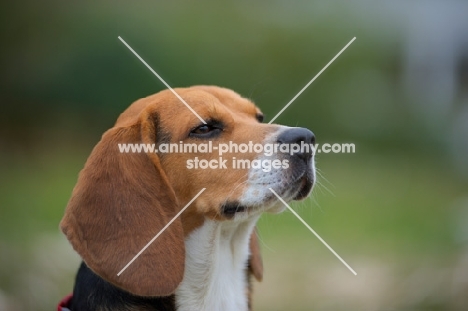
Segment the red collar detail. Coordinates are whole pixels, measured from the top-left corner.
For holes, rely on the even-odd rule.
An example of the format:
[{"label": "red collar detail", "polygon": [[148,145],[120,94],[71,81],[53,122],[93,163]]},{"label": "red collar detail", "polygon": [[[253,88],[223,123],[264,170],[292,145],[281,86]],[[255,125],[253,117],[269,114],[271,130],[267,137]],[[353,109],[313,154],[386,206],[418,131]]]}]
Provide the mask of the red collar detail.
[{"label": "red collar detail", "polygon": [[[61,300],[57,308],[57,311],[61,311],[70,310],[70,306],[69,306],[73,296],[74,295],[70,294],[66,296],[66,297]],[[65,308],[67,309],[64,309]]]}]

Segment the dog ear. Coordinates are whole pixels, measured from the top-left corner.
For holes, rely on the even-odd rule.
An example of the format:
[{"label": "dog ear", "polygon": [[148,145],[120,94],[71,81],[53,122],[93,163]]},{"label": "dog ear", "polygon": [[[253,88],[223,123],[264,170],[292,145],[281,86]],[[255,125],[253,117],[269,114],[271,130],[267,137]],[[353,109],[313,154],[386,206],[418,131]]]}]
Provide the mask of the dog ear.
[{"label": "dog ear", "polygon": [[257,232],[256,228],[255,228],[251,235],[250,240],[249,246],[250,248],[249,269],[250,271],[258,281],[262,281],[263,277],[263,264],[261,254]]},{"label": "dog ear", "polygon": [[139,115],[130,116],[136,120],[117,122],[115,127],[107,131],[93,150],[80,174],[60,225],[61,229],[88,266],[98,275],[112,284],[132,294],[140,296],[170,296],[182,280],[184,271],[185,252],[181,220],[177,219],[119,276],[117,275],[132,259],[176,214],[179,210],[177,199],[156,154],[140,153],[120,153],[118,144],[156,143],[157,119],[144,111]]}]

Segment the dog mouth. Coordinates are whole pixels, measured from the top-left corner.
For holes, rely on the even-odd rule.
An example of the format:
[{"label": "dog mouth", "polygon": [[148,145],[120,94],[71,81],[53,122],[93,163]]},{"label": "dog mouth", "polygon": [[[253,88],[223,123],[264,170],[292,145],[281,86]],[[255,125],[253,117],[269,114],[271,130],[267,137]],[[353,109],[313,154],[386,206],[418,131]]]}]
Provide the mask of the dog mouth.
[{"label": "dog mouth", "polygon": [[[301,201],[308,197],[313,187],[315,176],[313,169],[308,168],[301,172],[296,172],[299,177],[295,177],[292,181],[287,182],[283,181],[282,185],[278,189],[274,189],[279,195],[283,196],[286,201],[294,200],[295,201]],[[262,201],[262,203],[258,202],[251,204],[236,200],[230,200],[221,205],[220,213],[224,219],[233,219],[238,214],[248,213],[258,211],[263,211],[262,207],[267,206],[273,202],[271,201],[276,201],[276,197],[273,193],[269,193],[270,195],[266,196]],[[272,188],[277,188],[273,185],[271,185]]]},{"label": "dog mouth", "polygon": [[293,200],[298,201],[305,199],[310,193],[313,186],[313,182],[311,178],[307,175],[309,174],[304,174],[304,176],[299,179],[298,189],[299,187],[299,189],[297,193],[293,198]]},{"label": "dog mouth", "polygon": [[236,201],[230,201],[232,202],[227,202],[221,206],[221,212],[223,216],[229,219],[233,218],[237,213],[241,213],[246,211],[247,207],[243,205]]},{"label": "dog mouth", "polygon": [[[296,194],[292,198],[292,200],[299,201],[305,199],[310,193],[312,189],[313,185],[313,178],[311,178],[307,172],[302,177],[301,176],[295,184],[294,188],[298,189]],[[220,211],[223,216],[228,219],[232,219],[236,214],[241,213],[247,212],[255,208],[244,205],[238,201],[234,200],[235,201],[229,201],[224,203],[221,207]]]}]

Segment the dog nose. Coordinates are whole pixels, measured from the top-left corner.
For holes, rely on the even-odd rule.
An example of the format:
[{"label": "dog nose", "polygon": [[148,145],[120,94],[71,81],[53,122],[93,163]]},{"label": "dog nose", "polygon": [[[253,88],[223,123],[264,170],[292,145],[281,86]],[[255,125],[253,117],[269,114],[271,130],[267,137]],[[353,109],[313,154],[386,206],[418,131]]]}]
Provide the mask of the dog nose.
[{"label": "dog nose", "polygon": [[[315,136],[313,132],[305,128],[291,128],[286,130],[279,135],[277,139],[277,144],[287,144],[292,145],[296,144],[302,147],[305,143],[309,147],[311,145],[315,145]],[[313,156],[313,152],[312,148],[301,148],[295,155],[307,161]]]}]

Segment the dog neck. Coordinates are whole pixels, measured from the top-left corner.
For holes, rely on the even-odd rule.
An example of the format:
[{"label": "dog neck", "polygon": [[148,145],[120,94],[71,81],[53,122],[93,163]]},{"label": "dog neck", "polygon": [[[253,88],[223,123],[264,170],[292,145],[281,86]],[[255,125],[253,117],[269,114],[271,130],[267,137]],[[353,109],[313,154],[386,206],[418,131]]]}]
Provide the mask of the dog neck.
[{"label": "dog neck", "polygon": [[244,311],[248,310],[248,283],[246,270],[249,256],[249,240],[258,216],[241,222],[231,221],[220,222],[206,219],[203,225],[192,232],[185,240],[186,254],[184,279],[176,291],[176,301],[177,309],[182,311],[203,310]]}]

